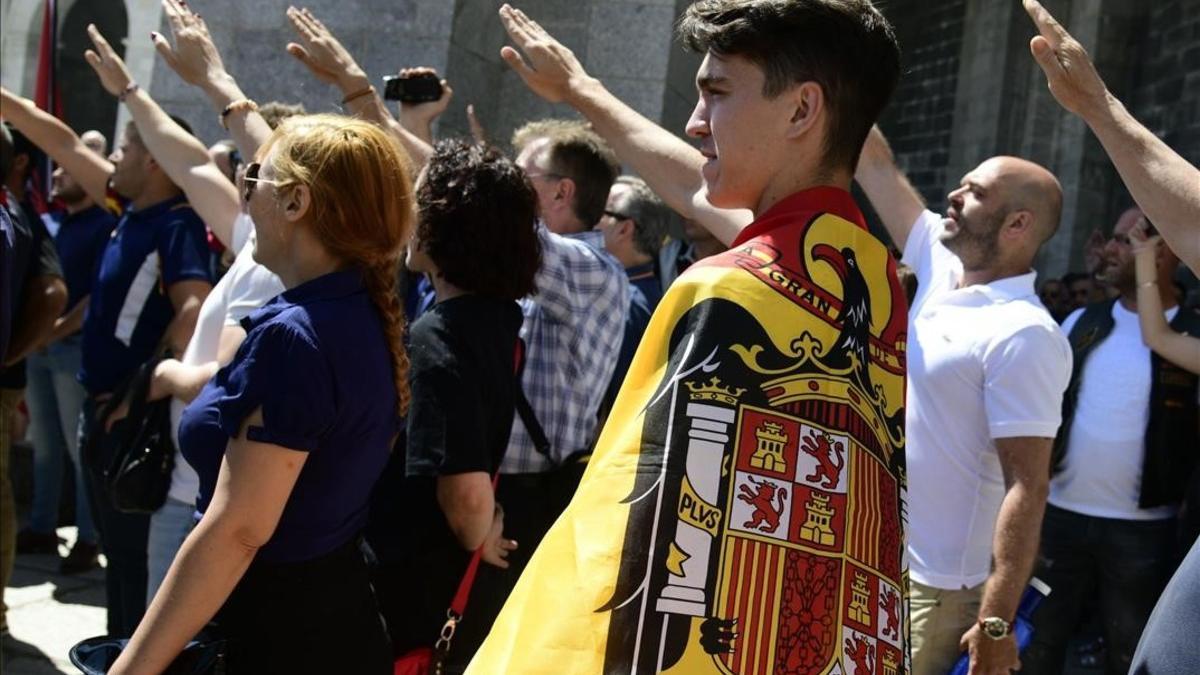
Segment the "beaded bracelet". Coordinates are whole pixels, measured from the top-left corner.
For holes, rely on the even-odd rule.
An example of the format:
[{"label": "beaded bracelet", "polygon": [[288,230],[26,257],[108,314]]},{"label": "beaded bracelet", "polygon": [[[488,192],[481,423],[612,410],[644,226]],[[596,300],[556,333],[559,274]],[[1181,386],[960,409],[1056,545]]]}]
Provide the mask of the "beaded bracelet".
[{"label": "beaded bracelet", "polygon": [[258,111],[259,107],[255,101],[248,99],[240,99],[231,102],[223,109],[219,116],[219,122],[224,129],[228,130],[228,118],[233,112],[242,111],[253,112]]}]

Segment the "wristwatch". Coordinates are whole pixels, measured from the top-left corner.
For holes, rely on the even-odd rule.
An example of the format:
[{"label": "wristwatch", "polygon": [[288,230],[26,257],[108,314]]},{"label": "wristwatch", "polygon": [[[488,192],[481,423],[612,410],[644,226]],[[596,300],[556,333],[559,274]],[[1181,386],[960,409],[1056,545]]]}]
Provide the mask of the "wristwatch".
[{"label": "wristwatch", "polygon": [[1002,618],[993,616],[980,619],[978,624],[983,634],[993,640],[999,640],[1003,639],[1011,634],[1011,624]]}]

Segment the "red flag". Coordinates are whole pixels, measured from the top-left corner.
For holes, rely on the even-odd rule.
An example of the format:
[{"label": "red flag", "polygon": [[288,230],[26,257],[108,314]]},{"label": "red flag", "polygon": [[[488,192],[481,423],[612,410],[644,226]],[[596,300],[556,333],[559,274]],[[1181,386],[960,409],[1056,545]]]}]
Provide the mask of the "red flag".
[{"label": "red flag", "polygon": [[39,56],[35,97],[35,102],[38,107],[62,118],[62,107],[58,88],[56,55],[58,46],[57,9],[55,0],[46,0],[39,49]]},{"label": "red flag", "polygon": [[[55,0],[46,0],[40,39],[37,77],[35,93],[35,105],[61,119],[63,115],[61,98],[59,89],[57,63],[58,37],[57,4]],[[30,200],[39,213],[45,213],[48,208],[48,199],[53,167],[52,161],[47,157],[43,170],[33,174],[31,181]]]}]

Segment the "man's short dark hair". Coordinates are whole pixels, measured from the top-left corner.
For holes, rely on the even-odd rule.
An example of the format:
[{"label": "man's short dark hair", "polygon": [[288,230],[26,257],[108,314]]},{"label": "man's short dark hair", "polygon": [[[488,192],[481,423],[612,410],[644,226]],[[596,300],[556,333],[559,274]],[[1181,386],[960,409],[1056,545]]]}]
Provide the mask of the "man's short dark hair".
[{"label": "man's short dark hair", "polygon": [[1092,276],[1086,273],[1080,272],[1072,272],[1063,276],[1061,280],[1064,285],[1069,288],[1077,282],[1082,281],[1092,282],[1093,280]]},{"label": "man's short dark hair", "polygon": [[822,166],[826,169],[855,169],[864,140],[895,89],[899,76],[899,47],[891,26],[869,0],[702,0],[689,6],[678,25],[679,38],[692,50],[723,56],[741,56],[760,66],[765,76],[763,95],[772,99],[793,85],[809,81],[817,82],[825,95],[829,124]]},{"label": "man's short dark hair", "polygon": [[15,155],[12,136],[9,130],[9,124],[0,124],[0,180],[6,178],[12,166]]},{"label": "man's short dark hair", "polygon": [[[46,156],[42,150],[25,136],[20,130],[6,123],[11,138],[12,148],[12,162],[21,155],[26,155],[28,159],[22,181],[28,179],[31,174],[40,167],[45,166]],[[11,162],[3,174],[6,178],[12,167]]]},{"label": "man's short dark hair", "polygon": [[653,257],[657,255],[676,215],[649,187],[641,178],[625,175],[616,179],[616,184],[625,185],[628,189],[618,204],[614,204],[616,211],[634,221],[634,244],[640,253]]},{"label": "man's short dark hair", "polygon": [[173,115],[169,115],[170,119],[172,120],[182,128],[190,135],[195,137],[195,133],[193,129],[189,123],[181,117],[171,114]]},{"label": "man's short dark hair", "polygon": [[514,300],[527,296],[535,290],[534,277],[541,264],[541,248],[536,229],[538,197],[522,169],[494,148],[466,144],[458,140],[444,140],[436,145],[417,190],[418,215],[417,234],[421,246],[446,281],[468,292]]},{"label": "man's short dark hair", "polygon": [[530,142],[542,138],[549,139],[548,170],[552,173],[572,179],[576,187],[573,210],[577,218],[589,228],[594,226],[602,218],[610,189],[621,168],[614,153],[599,135],[584,122],[572,120],[542,120],[526,124],[514,133],[513,141],[518,151]]}]

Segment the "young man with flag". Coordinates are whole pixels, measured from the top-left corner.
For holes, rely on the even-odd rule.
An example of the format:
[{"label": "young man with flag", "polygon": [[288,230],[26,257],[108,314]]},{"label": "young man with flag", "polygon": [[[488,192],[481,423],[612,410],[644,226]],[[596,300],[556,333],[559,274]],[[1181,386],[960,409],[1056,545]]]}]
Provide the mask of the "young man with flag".
[{"label": "young man with flag", "polygon": [[731,251],[697,262],[670,287],[651,320],[575,498],[541,543],[468,673],[637,673],[905,672],[908,660],[904,626],[904,394],[906,305],[889,252],[868,230],[848,191],[863,141],[898,81],[898,48],[890,26],[868,0],[763,1],[706,0],[689,6],[678,29],[685,44],[706,55],[695,80],[701,95],[686,131],[701,143],[698,151],[625,106],[585,72],[575,56],[520,11],[504,6],[500,15],[514,44],[501,54],[539,97],[573,105],[669,205],[733,243]]}]

